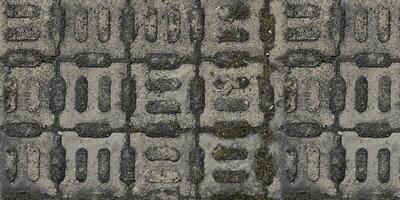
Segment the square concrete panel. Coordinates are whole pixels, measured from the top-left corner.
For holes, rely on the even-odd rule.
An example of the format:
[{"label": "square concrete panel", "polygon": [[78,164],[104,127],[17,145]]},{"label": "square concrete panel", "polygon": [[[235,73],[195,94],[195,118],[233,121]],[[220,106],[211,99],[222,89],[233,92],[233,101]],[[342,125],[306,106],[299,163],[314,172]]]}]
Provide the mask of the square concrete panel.
[{"label": "square concrete panel", "polygon": [[327,61],[338,54],[339,44],[343,30],[342,29],[344,25],[342,21],[342,15],[338,0],[283,0],[279,1],[271,1],[270,6],[272,15],[274,16],[276,22],[275,27],[275,45],[270,54],[271,63],[289,66],[314,66],[321,61]]},{"label": "square concrete panel", "polygon": [[13,66],[13,57],[16,56],[26,50],[32,53],[37,54],[35,58],[41,62],[41,56],[55,56],[58,43],[60,42],[60,15],[60,9],[58,6],[59,1],[47,0],[6,0],[1,2],[0,11],[2,13],[0,16],[0,25],[2,30],[0,36],[0,43],[2,47],[0,51],[0,56],[6,56],[9,64]]},{"label": "square concrete panel", "polygon": [[4,75],[2,85],[3,90],[2,91],[4,110],[1,111],[2,115],[5,119],[5,124],[33,123],[43,127],[53,125],[54,117],[50,109],[50,88],[51,80],[54,75],[54,65],[45,63],[44,63],[39,66],[34,68],[12,67],[8,69],[10,72]]},{"label": "square concrete panel", "polygon": [[82,68],[78,67],[73,63],[61,63],[61,76],[65,79],[66,85],[65,108],[60,115],[60,126],[67,128],[73,128],[78,124],[105,124],[113,128],[122,127],[125,122],[125,115],[121,106],[121,89],[122,81],[126,76],[126,64],[120,63],[113,63],[110,67],[102,68]]},{"label": "square concrete panel", "polygon": [[254,56],[261,56],[264,52],[260,34],[261,26],[261,9],[264,8],[264,0],[252,0],[248,1],[238,0],[203,0],[201,1],[203,8],[204,6],[205,17],[204,21],[205,31],[204,41],[202,45],[202,53],[208,56],[213,56],[216,52],[239,51],[247,52]]},{"label": "square concrete panel", "polygon": [[398,42],[399,27],[397,10],[399,9],[399,5],[397,1],[390,0],[380,1],[347,0],[340,2],[346,14],[345,17],[345,21],[347,25],[345,28],[345,36],[343,41],[341,44],[341,56],[351,59],[355,57],[359,54],[370,53],[381,53],[386,54],[395,59],[399,59],[399,51],[397,46]]},{"label": "square concrete panel", "polygon": [[[348,128],[358,127],[361,129],[368,128],[365,126],[375,126],[379,125],[384,126],[389,126],[393,128],[398,128],[399,126],[398,120],[399,112],[398,104],[399,98],[399,90],[398,86],[399,79],[398,75],[400,69],[398,64],[393,64],[387,68],[376,67],[374,68],[361,68],[352,63],[345,62],[341,64],[341,75],[346,83],[346,101],[344,109],[339,118],[341,126]],[[376,133],[380,135],[385,133]]]},{"label": "square concrete panel", "polygon": [[122,29],[123,25],[121,21],[121,16],[126,8],[126,2],[122,0],[112,1],[113,0],[103,1],[91,1],[69,0],[61,0],[61,5],[64,12],[64,23],[65,23],[63,40],[61,44],[61,57],[68,59],[72,59],[76,56],[82,53],[93,52],[106,54],[113,58],[125,58],[125,47],[122,38]]},{"label": "square concrete panel", "polygon": [[75,197],[81,195],[87,195],[102,194],[109,197],[116,197],[123,196],[126,191],[124,184],[120,179],[121,161],[121,156],[125,135],[122,133],[113,133],[107,138],[80,138],[76,132],[61,132],[63,139],[62,144],[66,151],[65,157],[68,161],[66,165],[65,177],[63,181],[60,185],[60,188],[63,193],[64,197]]},{"label": "square concrete panel", "polygon": [[359,196],[360,194],[364,194],[368,195],[377,194],[393,196],[399,196],[399,185],[397,181],[399,175],[396,169],[399,168],[398,146],[399,138],[398,140],[399,135],[395,134],[386,138],[364,138],[360,137],[354,132],[342,132],[342,143],[346,151],[347,168],[346,169],[346,177],[340,186],[344,196],[349,197]]},{"label": "square concrete panel", "polygon": [[53,181],[54,174],[51,173],[52,162],[51,153],[57,145],[55,138],[55,133],[48,132],[44,132],[41,136],[32,138],[14,137],[7,136],[5,132],[0,132],[0,150],[1,152],[0,157],[2,165],[0,185],[3,193],[11,193],[3,196],[12,196],[13,191],[28,192],[32,191],[33,192],[40,193],[48,195],[55,196],[57,192],[57,185]]},{"label": "square concrete panel", "polygon": [[196,0],[152,0],[148,1],[142,0],[130,0],[135,14],[135,33],[136,37],[134,41],[131,42],[131,54],[133,58],[145,58],[148,54],[167,53],[172,53],[182,57],[189,57],[193,55],[195,42],[200,41],[203,30],[202,17],[202,9],[197,5]]},{"label": "square concrete panel", "polygon": [[178,127],[184,129],[194,127],[195,123],[194,115],[191,113],[190,106],[190,83],[194,76],[194,65],[181,65],[172,70],[152,70],[151,67],[145,64],[135,64],[131,66],[132,76],[136,83],[136,108],[131,117],[131,124],[136,127],[143,129],[147,128],[153,124],[163,123],[180,125]]},{"label": "square concrete panel", "polygon": [[[213,194],[242,191],[252,196],[263,195],[262,185],[258,180],[253,167],[256,163],[256,155],[257,151],[261,146],[261,139],[259,135],[250,133],[247,137],[232,140],[219,138],[208,133],[201,133],[199,142],[200,146],[204,152],[204,177],[200,185],[200,193],[202,197],[206,199],[211,197]],[[228,153],[223,153],[220,151],[225,151]],[[240,151],[243,153],[234,153]],[[228,155],[231,151],[232,155]]]},{"label": "square concrete panel", "polygon": [[135,171],[135,185],[132,190],[133,194],[138,197],[148,199],[166,198],[177,199],[182,198],[193,199],[195,195],[195,184],[191,179],[192,175],[190,159],[194,146],[194,133],[181,133],[177,138],[154,138],[148,137],[143,133],[132,133],[130,137],[131,146],[135,151],[136,158]]},{"label": "square concrete panel", "polygon": [[258,78],[263,74],[263,65],[260,63],[249,63],[247,67],[231,68],[222,68],[207,62],[200,65],[200,76],[204,78],[205,82],[205,104],[204,111],[200,117],[200,122],[201,126],[214,126],[216,122],[231,121],[243,121],[253,126],[258,126],[263,123],[264,115],[259,106],[259,93]]},{"label": "square concrete panel", "polygon": [[[272,197],[279,198],[283,198],[289,193],[303,190],[310,191],[316,191],[322,194],[332,196],[336,195],[337,191],[334,181],[331,180],[331,160],[332,152],[335,147],[334,133],[324,132],[319,137],[309,138],[285,137],[284,141],[270,146],[277,164],[278,163],[277,175],[269,189]],[[285,136],[285,132],[281,132],[280,135]]]},{"label": "square concrete panel", "polygon": [[286,72],[283,70],[274,72],[271,76],[270,80],[275,91],[275,115],[270,124],[271,128],[275,130],[284,125],[314,124],[320,127],[326,127],[332,125],[334,121],[334,116],[331,112],[330,107],[330,89],[331,81],[334,76],[334,65],[330,64],[323,64],[315,68],[294,68]]}]

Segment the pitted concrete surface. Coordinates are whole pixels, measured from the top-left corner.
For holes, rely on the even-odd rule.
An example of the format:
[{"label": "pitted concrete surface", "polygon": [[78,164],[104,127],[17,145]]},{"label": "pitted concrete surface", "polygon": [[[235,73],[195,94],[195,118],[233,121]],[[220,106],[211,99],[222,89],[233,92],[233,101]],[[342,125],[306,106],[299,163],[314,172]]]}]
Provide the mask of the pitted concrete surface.
[{"label": "pitted concrete surface", "polygon": [[400,155],[400,102],[400,80],[398,38],[400,27],[398,10],[400,2],[392,0],[0,0],[0,127],[0,200],[21,199],[102,199],[187,200],[310,199],[400,199]]}]

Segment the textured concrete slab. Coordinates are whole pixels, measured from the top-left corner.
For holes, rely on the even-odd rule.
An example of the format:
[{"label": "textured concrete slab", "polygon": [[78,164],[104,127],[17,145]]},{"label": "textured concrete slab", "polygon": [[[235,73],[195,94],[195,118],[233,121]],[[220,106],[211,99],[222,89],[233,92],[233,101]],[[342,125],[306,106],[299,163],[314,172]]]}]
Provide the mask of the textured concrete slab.
[{"label": "textured concrete slab", "polygon": [[96,0],[0,0],[0,146],[0,200],[29,199],[142,199],[146,200],[249,199],[398,199],[400,124],[399,60],[398,39],[399,32],[398,1],[390,0]]}]

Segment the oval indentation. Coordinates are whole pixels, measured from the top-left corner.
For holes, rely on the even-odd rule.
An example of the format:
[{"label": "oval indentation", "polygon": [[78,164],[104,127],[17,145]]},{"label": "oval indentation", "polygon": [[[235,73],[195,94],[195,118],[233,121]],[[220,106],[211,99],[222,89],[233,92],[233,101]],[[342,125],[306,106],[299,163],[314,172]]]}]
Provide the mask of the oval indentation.
[{"label": "oval indentation", "polygon": [[217,161],[236,160],[244,160],[247,158],[248,154],[247,150],[243,148],[239,148],[229,147],[218,144],[215,148],[212,153],[212,157]]},{"label": "oval indentation", "polygon": [[111,27],[110,20],[111,20],[110,11],[109,9],[101,9],[98,15],[98,37],[99,41],[103,42],[103,43],[107,42],[110,38],[110,31]]},{"label": "oval indentation", "polygon": [[181,176],[179,172],[177,171],[173,171],[159,170],[157,171],[148,171],[147,174],[145,178],[147,182],[152,183],[170,183],[168,184],[175,183],[179,183],[181,180]]},{"label": "oval indentation", "polygon": [[204,110],[205,102],[205,81],[202,77],[196,76],[191,80],[191,81],[189,85],[189,91],[190,105],[190,109],[192,112],[193,113],[200,113]]},{"label": "oval indentation", "polygon": [[66,84],[65,80],[61,77],[54,77],[50,82],[50,109],[53,113],[57,114],[61,113],[64,109],[65,108],[66,88]]},{"label": "oval indentation", "polygon": [[392,64],[392,60],[390,54],[384,53],[359,53],[354,57],[357,66],[360,67],[369,67],[373,68],[380,67],[387,67],[391,65]]},{"label": "oval indentation", "polygon": [[146,63],[151,70],[173,70],[179,68],[182,61],[180,57],[176,54],[172,53],[151,53],[146,56]]},{"label": "oval indentation", "polygon": [[180,153],[177,149],[173,148],[163,147],[154,147],[147,149],[145,153],[146,158],[150,160],[151,161],[170,161],[174,162],[178,161],[180,157]]},{"label": "oval indentation", "polygon": [[262,78],[259,78],[257,82],[259,83],[257,83],[259,90],[259,104],[259,108],[263,113],[272,111],[275,107],[274,106],[274,98],[275,100],[274,93],[274,89],[272,85],[266,77]]},{"label": "oval indentation", "polygon": [[214,103],[214,107],[217,111],[230,112],[240,112],[245,111],[249,108],[250,104],[250,102],[246,99],[242,99],[224,98],[217,98]]},{"label": "oval indentation", "polygon": [[259,37],[261,41],[265,44],[266,44],[265,49],[272,49],[274,44],[275,38],[275,17],[271,14],[269,9],[261,9],[261,11],[259,15],[260,16],[260,20]]},{"label": "oval indentation", "polygon": [[4,93],[4,108],[6,112],[10,113],[14,112],[17,108],[17,102],[18,90],[17,81],[14,79],[6,77],[4,81],[4,89],[3,87]]},{"label": "oval indentation", "polygon": [[204,16],[204,10],[199,6],[195,6],[194,8],[190,10],[189,14],[190,34],[190,38],[192,42],[201,42],[204,36],[204,20],[203,22]]},{"label": "oval indentation", "polygon": [[127,184],[131,184],[134,183],[135,179],[135,163],[136,159],[135,155],[135,151],[129,144],[125,143],[121,151],[121,159],[120,166],[121,164],[120,173],[120,180]]},{"label": "oval indentation", "polygon": [[320,85],[319,81],[313,80],[312,80],[308,82],[307,98],[308,104],[307,104],[309,112],[315,112],[319,110],[320,104]]},{"label": "oval indentation", "polygon": [[28,138],[34,138],[40,136],[44,129],[41,125],[37,123],[25,122],[20,122],[18,123],[8,123],[4,125],[1,126],[2,131],[11,137]]},{"label": "oval indentation", "polygon": [[17,4],[11,5],[13,4],[8,4],[6,8],[6,12],[5,13],[8,18],[33,18],[38,17],[40,16],[40,12],[41,10],[39,6],[30,4]]},{"label": "oval indentation", "polygon": [[100,149],[98,152],[97,158],[98,160],[98,180],[103,183],[107,183],[109,181],[110,177],[110,151],[107,149]]},{"label": "oval indentation", "polygon": [[290,4],[286,6],[286,8],[285,13],[288,18],[315,18],[319,16],[320,14],[320,10],[318,6],[309,4]]},{"label": "oval indentation", "polygon": [[392,83],[390,78],[386,76],[384,76],[380,78],[379,83],[378,107],[381,112],[386,112],[390,111],[391,107],[391,87]]},{"label": "oval indentation", "polygon": [[298,87],[296,82],[291,79],[289,79],[285,81],[284,86],[284,99],[285,103],[284,107],[286,112],[290,113],[294,112],[297,108],[297,97]]},{"label": "oval indentation", "polygon": [[235,121],[219,121],[215,122],[214,126],[214,130],[213,134],[218,137],[226,139],[228,139],[245,138],[252,131],[248,131],[252,129],[251,125],[246,121],[242,120],[237,120]]},{"label": "oval indentation", "polygon": [[86,9],[82,8],[79,9],[77,9],[75,13],[74,30],[74,36],[76,41],[79,42],[85,42],[88,36],[88,12]]},{"label": "oval indentation", "polygon": [[106,76],[102,76],[99,81],[99,86],[98,84],[99,89],[98,94],[98,107],[101,112],[107,112],[111,110],[111,87],[112,83],[110,78]]},{"label": "oval indentation", "polygon": [[286,152],[286,175],[288,179],[290,182],[294,182],[297,177],[297,169],[298,157],[297,152],[295,148],[289,148]]},{"label": "oval indentation", "polygon": [[6,165],[6,176],[8,180],[10,183],[14,182],[17,176],[17,169],[18,157],[17,152],[15,148],[9,148],[5,151]]},{"label": "oval indentation", "polygon": [[214,64],[221,68],[235,68],[246,67],[250,61],[250,55],[248,52],[240,51],[233,51],[229,52],[218,52],[213,56],[212,61]]},{"label": "oval indentation", "polygon": [[86,78],[82,76],[76,80],[75,89],[75,108],[78,112],[82,112],[86,111],[88,102],[88,82]]},{"label": "oval indentation", "polygon": [[121,83],[121,107],[123,111],[129,113],[134,111],[135,110],[136,102],[136,86],[135,81],[133,78],[129,77],[125,78],[124,78]]},{"label": "oval indentation", "polygon": [[65,148],[61,145],[56,145],[55,147],[51,149],[50,154],[50,160],[49,158],[50,163],[49,167],[50,169],[49,176],[50,178],[54,183],[59,184],[63,181],[65,177],[66,157],[66,152]]},{"label": "oval indentation", "polygon": [[153,138],[161,137],[166,138],[175,138],[180,134],[176,131],[179,127],[179,125],[178,123],[174,121],[169,121],[171,122],[167,122],[149,123],[146,127],[146,128],[145,132],[146,136]]},{"label": "oval indentation", "polygon": [[346,84],[345,80],[341,77],[337,77],[333,79],[330,84],[330,107],[331,111],[335,114],[337,114],[341,113],[344,109],[345,107],[346,93],[347,87],[346,89]]},{"label": "oval indentation", "polygon": [[314,41],[318,40],[321,34],[319,29],[314,27],[298,27],[294,28],[288,28],[285,35],[286,40],[289,41],[297,42],[302,41]]},{"label": "oval indentation", "polygon": [[310,180],[314,182],[318,181],[318,180],[320,176],[320,154],[321,154],[319,149],[315,147],[312,147],[307,150],[307,165],[308,163],[307,170],[308,176]]},{"label": "oval indentation", "polygon": [[110,125],[107,123],[97,123],[93,122],[95,123],[80,123],[76,124],[74,130],[80,137],[99,138],[106,138],[110,136],[112,132]]},{"label": "oval indentation", "polygon": [[30,82],[30,86],[28,102],[28,110],[31,112],[35,112],[39,110],[40,106],[40,82],[36,80],[31,79]]},{"label": "oval indentation", "polygon": [[27,155],[27,161],[28,167],[27,171],[29,179],[33,182],[36,182],[40,177],[40,158],[41,154],[39,149],[35,147],[31,147],[33,148],[28,148]]},{"label": "oval indentation", "polygon": [[341,144],[337,144],[330,153],[329,155],[330,157],[330,179],[336,183],[340,183],[344,180],[346,173],[345,175],[346,167],[346,150]]},{"label": "oval indentation", "polygon": [[389,182],[390,176],[390,151],[387,149],[380,149],[378,152],[378,179],[381,183],[385,183]]},{"label": "oval indentation", "polygon": [[359,182],[363,182],[367,179],[368,161],[368,153],[366,149],[362,148],[361,148],[356,151],[355,163],[356,161],[356,172],[355,176],[357,181]]},{"label": "oval indentation", "polygon": [[249,177],[249,173],[243,170],[215,170],[212,175],[215,181],[219,183],[243,183],[247,181]]},{"label": "oval indentation", "polygon": [[365,42],[368,36],[368,11],[364,9],[358,9],[355,14],[354,21],[354,34],[355,40],[359,42]]},{"label": "oval indentation", "polygon": [[109,54],[107,53],[101,53],[88,52],[84,53],[78,53],[74,58],[75,61],[77,66],[80,67],[107,67],[111,65],[111,58]]},{"label": "oval indentation", "polygon": [[245,42],[249,40],[250,38],[250,34],[246,29],[237,27],[233,27],[229,28],[219,28],[215,36],[218,42],[222,43],[223,42]]},{"label": "oval indentation", "polygon": [[250,34],[246,29],[237,27],[233,27],[229,28],[219,28],[215,36],[216,37],[218,42],[245,42],[249,40],[250,38]]},{"label": "oval indentation", "polygon": [[153,101],[149,101],[145,106],[147,112],[153,114],[172,114],[181,113],[180,104],[175,100],[155,100]]},{"label": "oval indentation", "polygon": [[88,152],[86,149],[82,148],[81,148],[76,151],[75,161],[76,165],[75,172],[75,179],[79,182],[85,182],[87,178],[88,157]]},{"label": "oval indentation", "polygon": [[151,91],[159,92],[172,91],[176,90],[180,88],[182,84],[180,80],[175,78],[170,78],[172,79],[167,78],[163,77],[165,78],[160,78],[153,80],[147,80],[145,84],[147,89]]},{"label": "oval indentation", "polygon": [[181,29],[180,30],[181,22],[181,16],[179,10],[173,7],[169,7],[166,14],[167,14],[167,42],[170,43],[174,43],[178,41],[180,37]]},{"label": "oval indentation", "polygon": [[9,50],[4,56],[4,58],[6,66],[15,67],[34,67],[39,65],[42,61],[43,56],[40,51],[29,49],[20,49],[16,50]]},{"label": "oval indentation", "polygon": [[8,28],[5,34],[5,39],[8,41],[16,41],[14,42],[23,41],[35,41],[39,39],[41,34],[40,30],[36,28],[32,27],[19,27],[15,28]]},{"label": "oval indentation", "polygon": [[385,8],[381,10],[380,9],[378,16],[378,39],[383,43],[387,42],[390,38],[390,10],[386,8]]},{"label": "oval indentation", "polygon": [[388,137],[392,134],[393,130],[389,124],[385,123],[358,123],[355,127],[354,125],[354,130],[357,134],[357,135],[361,137],[378,138],[384,138]]},{"label": "oval indentation", "polygon": [[284,57],[282,59],[283,62],[286,66],[291,67],[315,67],[319,65],[323,61],[321,53],[315,50],[310,50],[300,49],[298,50],[292,50],[288,51]]},{"label": "oval indentation", "polygon": [[368,82],[366,78],[364,77],[360,77],[356,80],[355,91],[355,107],[356,111],[360,112],[360,113],[365,111],[367,109],[368,99]]},{"label": "oval indentation", "polygon": [[156,9],[154,8],[147,8],[147,10],[145,16],[145,28],[144,26],[145,33],[145,37],[148,42],[153,43],[157,40],[158,28],[158,14]]},{"label": "oval indentation", "polygon": [[222,20],[231,23],[236,20],[243,20],[249,18],[250,14],[250,10],[249,6],[244,2],[246,1],[238,0],[232,0],[230,1],[226,1],[225,5],[219,6],[216,10],[218,17]]},{"label": "oval indentation", "polygon": [[121,32],[120,36],[122,41],[128,43],[130,43],[134,41],[137,36],[136,22],[135,13],[134,9],[128,3],[127,1],[122,11],[120,19],[121,22],[120,23],[124,25],[122,26],[121,27]]}]

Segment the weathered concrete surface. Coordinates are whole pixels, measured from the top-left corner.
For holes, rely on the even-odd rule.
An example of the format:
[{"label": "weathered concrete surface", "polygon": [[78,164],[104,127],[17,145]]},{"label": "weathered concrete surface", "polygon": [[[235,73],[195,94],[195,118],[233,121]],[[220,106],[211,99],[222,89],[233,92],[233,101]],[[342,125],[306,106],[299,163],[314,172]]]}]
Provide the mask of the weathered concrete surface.
[{"label": "weathered concrete surface", "polygon": [[399,199],[399,137],[400,127],[399,56],[398,43],[400,2],[392,0],[102,0],[0,0],[0,146],[0,199],[243,199]]}]

